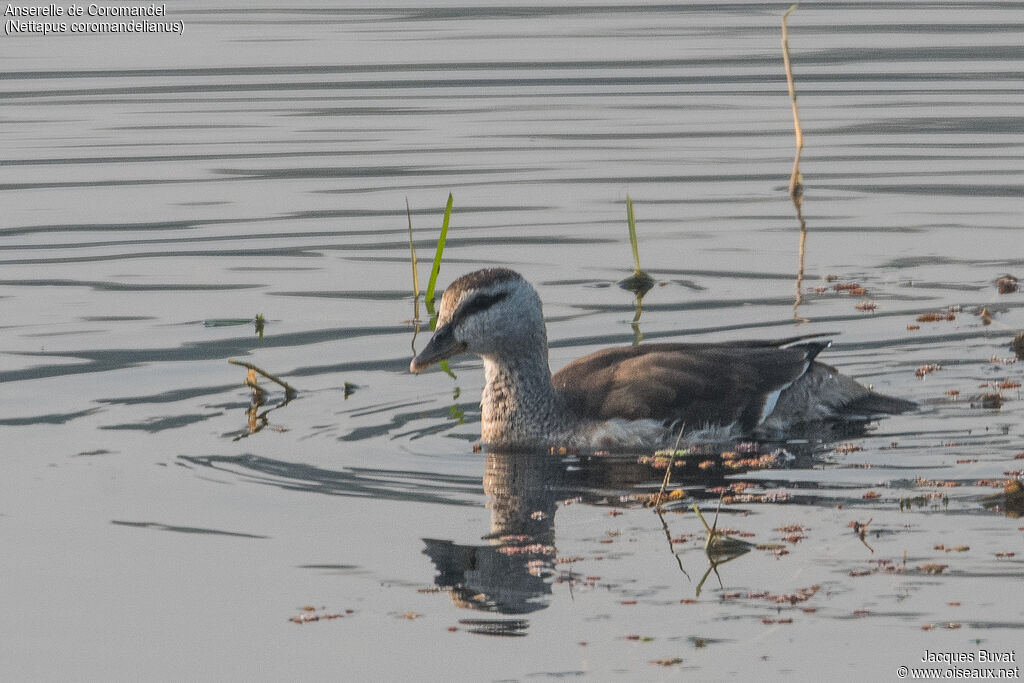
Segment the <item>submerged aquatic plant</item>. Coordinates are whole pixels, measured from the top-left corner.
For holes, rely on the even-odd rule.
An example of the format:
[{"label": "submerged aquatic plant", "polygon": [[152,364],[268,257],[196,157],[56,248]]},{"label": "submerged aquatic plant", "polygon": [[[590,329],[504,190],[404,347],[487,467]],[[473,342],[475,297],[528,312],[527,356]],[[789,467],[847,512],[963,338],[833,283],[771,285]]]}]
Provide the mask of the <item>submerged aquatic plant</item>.
[{"label": "submerged aquatic plant", "polygon": [[626,199],[627,221],[630,242],[634,260],[634,270],[632,275],[618,283],[619,287],[637,293],[637,316],[634,322],[638,322],[640,311],[640,302],[644,294],[654,286],[655,280],[644,271],[640,264],[638,250],[638,241],[636,231],[636,224],[632,200],[627,192]]},{"label": "submerged aquatic plant", "polygon": [[635,314],[631,324],[634,334],[633,345],[638,345],[643,338],[639,325],[640,318],[642,314],[642,304],[643,296],[655,285],[655,280],[644,271],[640,265],[638,249],[638,241],[636,231],[636,224],[632,200],[627,192],[626,198],[627,222],[629,233],[629,237],[634,260],[634,270],[631,276],[620,281],[618,287],[635,293]]}]

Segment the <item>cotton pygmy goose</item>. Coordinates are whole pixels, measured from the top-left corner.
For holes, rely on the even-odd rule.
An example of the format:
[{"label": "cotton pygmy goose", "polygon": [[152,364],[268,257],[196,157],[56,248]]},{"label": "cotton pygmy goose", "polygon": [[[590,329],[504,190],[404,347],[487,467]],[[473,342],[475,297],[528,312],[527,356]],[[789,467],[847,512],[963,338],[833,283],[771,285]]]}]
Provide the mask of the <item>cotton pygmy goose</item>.
[{"label": "cotton pygmy goose", "polygon": [[452,283],[443,293],[436,330],[426,347],[411,361],[410,370],[418,374],[432,364],[467,351],[482,357],[486,381],[482,397],[481,439],[494,449],[527,449],[561,446],[583,449],[645,449],[670,444],[682,426],[694,438],[778,437],[797,425],[823,421],[865,421],[876,415],[901,413],[916,407],[912,402],[879,394],[814,358],[831,343],[820,338],[801,337],[772,341],[745,341],[699,344],[660,343],[606,349],[576,360],[552,375],[549,368],[547,339],[541,301],[533,287],[516,272],[500,267],[471,272]]}]

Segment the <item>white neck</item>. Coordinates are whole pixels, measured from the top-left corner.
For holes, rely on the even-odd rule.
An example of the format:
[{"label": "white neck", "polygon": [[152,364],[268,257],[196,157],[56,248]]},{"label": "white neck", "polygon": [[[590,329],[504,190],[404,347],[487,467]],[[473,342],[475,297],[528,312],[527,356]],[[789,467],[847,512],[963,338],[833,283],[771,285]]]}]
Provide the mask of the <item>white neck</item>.
[{"label": "white neck", "polygon": [[552,385],[545,344],[540,353],[529,353],[529,348],[511,357],[507,355],[483,357],[486,383],[482,396],[482,440],[488,444],[500,446],[533,445],[557,440],[558,435],[568,431],[567,411]]}]

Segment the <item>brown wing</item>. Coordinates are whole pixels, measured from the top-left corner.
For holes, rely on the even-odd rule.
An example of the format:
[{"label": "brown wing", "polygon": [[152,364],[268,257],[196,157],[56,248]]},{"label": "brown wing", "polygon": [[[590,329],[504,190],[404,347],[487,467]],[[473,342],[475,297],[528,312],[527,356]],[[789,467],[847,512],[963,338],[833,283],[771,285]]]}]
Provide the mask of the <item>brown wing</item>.
[{"label": "brown wing", "polygon": [[802,375],[823,344],[807,343],[782,348],[765,344],[738,345],[734,344],[712,345],[658,344],[608,349],[574,361],[553,376],[553,385],[567,401],[571,409],[583,418],[603,420],[612,418],[678,420],[693,426],[739,424],[744,431],[750,431],[758,422],[767,398]]}]

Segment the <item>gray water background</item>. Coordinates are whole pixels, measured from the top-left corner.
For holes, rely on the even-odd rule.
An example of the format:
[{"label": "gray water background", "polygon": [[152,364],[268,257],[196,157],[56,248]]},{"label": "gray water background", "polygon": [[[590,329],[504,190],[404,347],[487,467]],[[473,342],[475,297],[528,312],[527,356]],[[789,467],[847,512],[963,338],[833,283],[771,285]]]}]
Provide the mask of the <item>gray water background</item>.
[{"label": "gray water background", "polygon": [[[1023,465],[1020,396],[1009,341],[1023,326],[1020,294],[997,294],[995,278],[1022,270],[1024,4],[1015,2],[804,3],[791,19],[791,43],[805,136],[807,251],[796,309],[799,225],[786,191],[793,153],[792,120],[781,61],[779,22],[787,3],[646,4],[410,3],[396,9],[339,2],[297,8],[275,4],[171,2],[167,15],[184,23],[183,35],[3,36],[0,81],[0,453],[0,678],[7,680],[345,680],[728,679],[740,676],[888,680],[925,651],[1021,650],[1022,522],[985,506],[985,497]],[[642,266],[660,282],[645,298],[639,329],[645,340],[696,341],[838,332],[827,361],[883,391],[923,403],[921,412],[885,420],[838,452],[825,443],[797,465],[723,479],[752,482],[761,499],[724,506],[727,525],[789,552],[754,551],[720,567],[695,597],[706,564],[701,523],[690,513],[659,516],[625,497],[661,483],[634,458],[514,460],[474,452],[482,374],[473,357],[452,363],[457,376],[408,374],[413,338],[406,198],[421,261],[430,260],[449,191],[455,206],[440,283],[479,267],[507,264],[535,283],[546,305],[553,369],[600,347],[633,342],[634,297],[613,285],[632,271],[623,200],[635,201]],[[268,427],[248,435],[246,374],[228,358],[244,359],[288,379],[300,397],[268,414]],[[508,507],[548,518],[531,532],[554,548],[539,565],[511,562],[485,536],[502,527]],[[818,585],[812,599],[794,606],[763,598]],[[868,289],[861,298],[834,291],[827,275]],[[958,308],[954,322],[915,323],[916,316]],[[996,411],[970,397],[999,391],[1006,402]],[[686,483],[714,511],[713,485]],[[802,524],[804,540],[783,542],[780,527]],[[300,625],[288,620],[301,614],[343,616]],[[258,313],[267,320],[262,340],[247,321]],[[870,521],[865,545],[848,525]],[[971,313],[988,306],[992,325]]]}]

